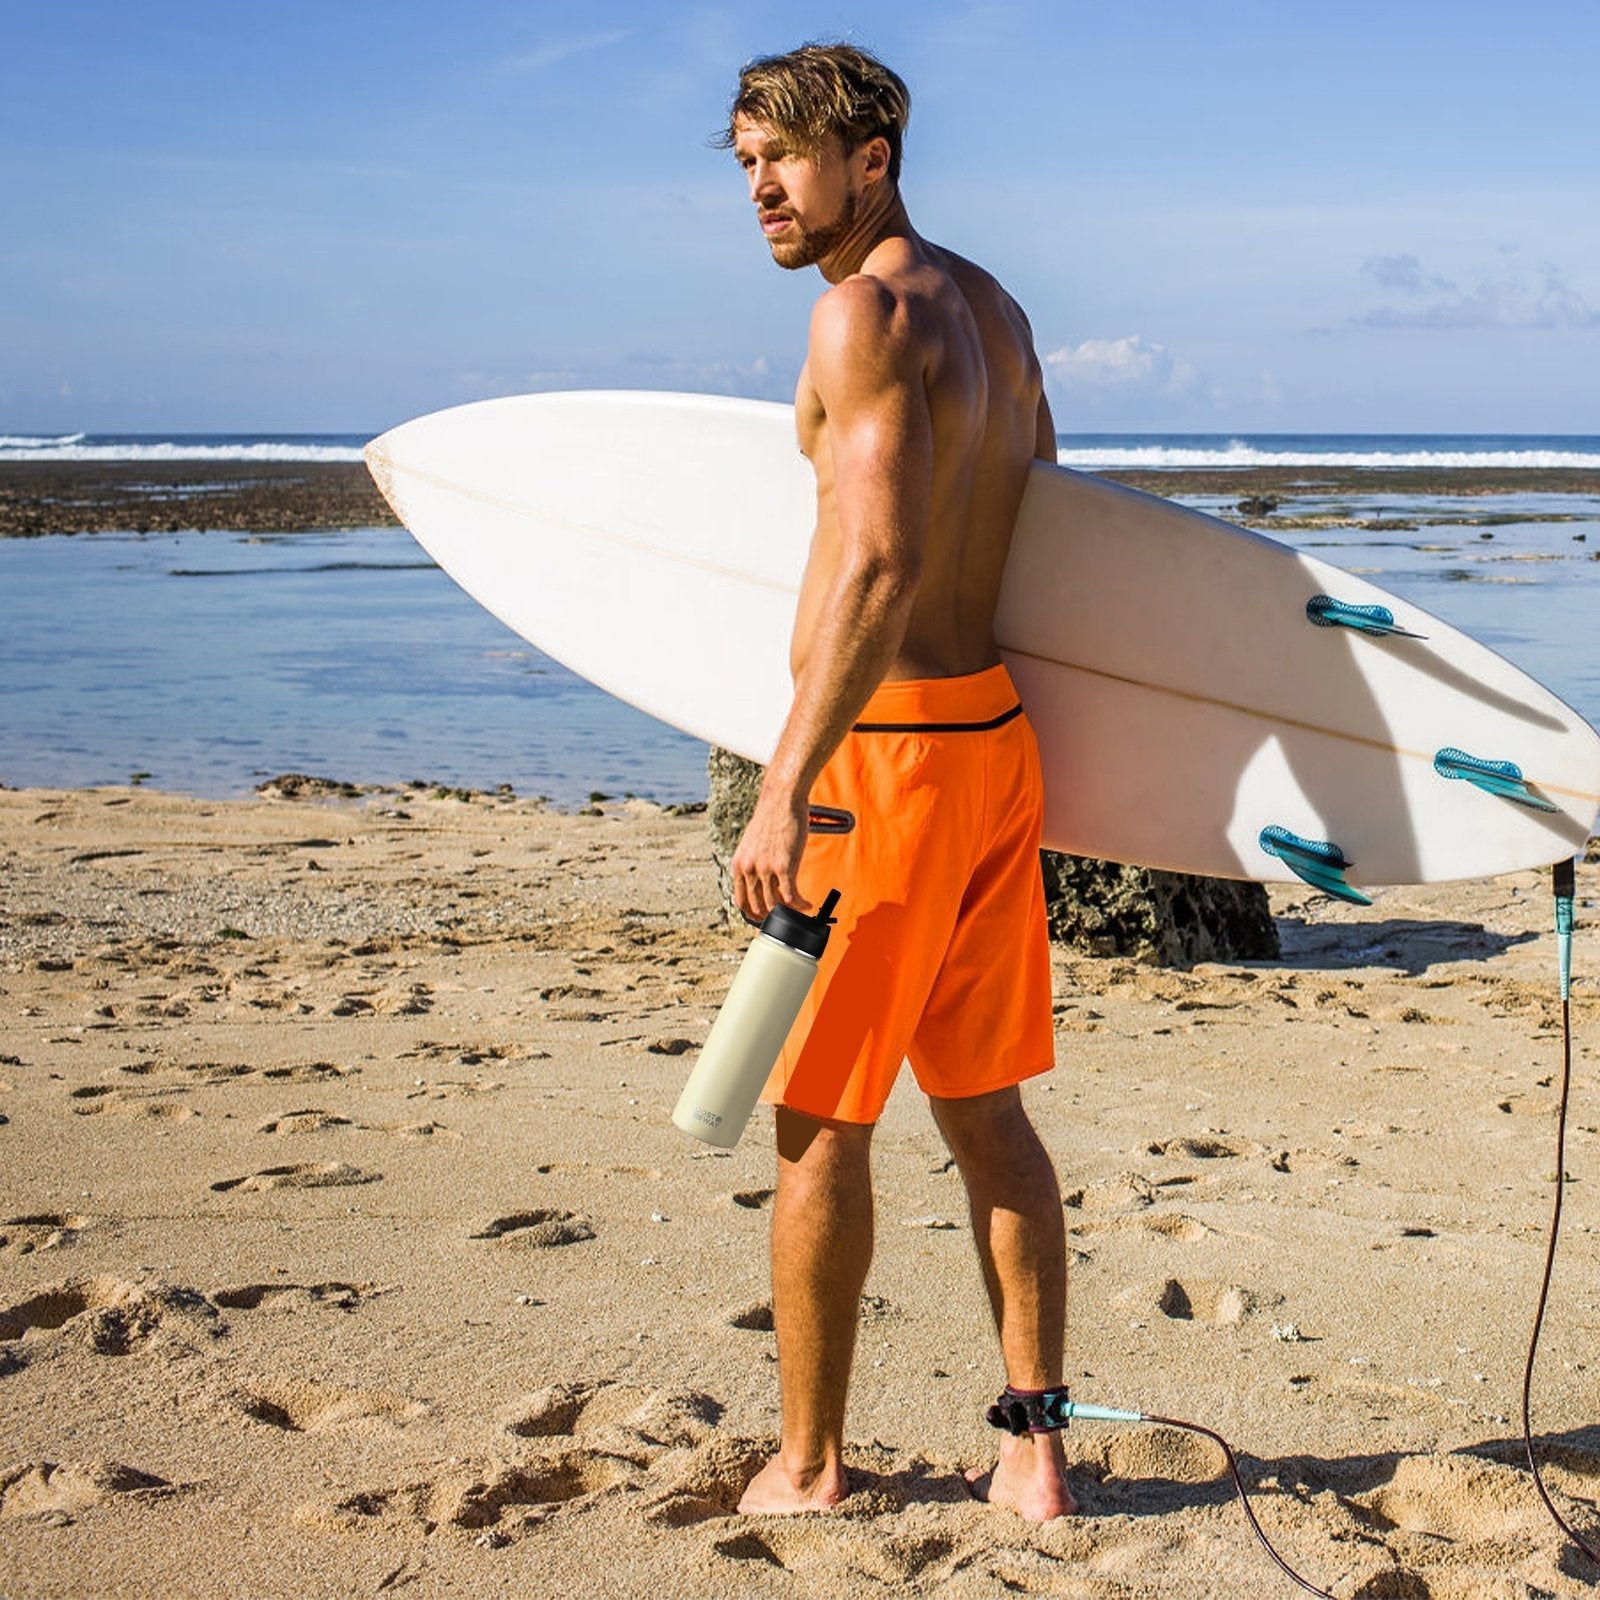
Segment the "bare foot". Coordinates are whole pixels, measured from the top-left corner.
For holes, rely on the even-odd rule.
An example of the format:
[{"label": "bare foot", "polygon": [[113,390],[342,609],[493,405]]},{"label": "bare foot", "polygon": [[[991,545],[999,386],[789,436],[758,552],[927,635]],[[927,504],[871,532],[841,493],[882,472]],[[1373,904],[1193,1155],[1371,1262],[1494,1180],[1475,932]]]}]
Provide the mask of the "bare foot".
[{"label": "bare foot", "polygon": [[1009,1509],[1030,1522],[1040,1523],[1076,1513],[1078,1507],[1067,1486],[1065,1463],[1058,1436],[1051,1434],[1033,1434],[1002,1439],[998,1464],[991,1472],[971,1468],[964,1476],[973,1497]]},{"label": "bare foot", "polygon": [[843,1467],[835,1465],[812,1471],[792,1472],[783,1466],[780,1457],[774,1456],[751,1480],[737,1506],[739,1514],[788,1515],[827,1510],[841,1501],[849,1491]]}]

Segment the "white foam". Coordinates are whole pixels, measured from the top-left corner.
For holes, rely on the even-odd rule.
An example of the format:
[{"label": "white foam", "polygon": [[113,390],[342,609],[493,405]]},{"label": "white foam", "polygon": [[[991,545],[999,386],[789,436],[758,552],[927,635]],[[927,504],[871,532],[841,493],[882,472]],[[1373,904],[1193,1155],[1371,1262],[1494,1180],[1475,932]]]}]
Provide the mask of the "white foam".
[{"label": "white foam", "polygon": [[21,461],[138,463],[146,462],[330,463],[359,462],[363,459],[360,448],[296,442],[267,442],[209,445],[172,441],[143,444],[88,444],[73,442],[85,438],[80,434],[64,440],[30,441],[0,436],[0,462]]},{"label": "white foam", "polygon": [[1387,451],[1266,449],[1236,439],[1221,447],[1107,446],[1083,449],[1059,448],[1058,461],[1063,466],[1081,470],[1275,467],[1469,469],[1473,468],[1516,469],[1600,469],[1600,452],[1543,449],[1462,451],[1408,450]]},{"label": "white foam", "polygon": [[0,451],[33,451],[46,448],[70,446],[81,442],[86,436],[83,432],[54,436],[14,435],[0,434]]}]

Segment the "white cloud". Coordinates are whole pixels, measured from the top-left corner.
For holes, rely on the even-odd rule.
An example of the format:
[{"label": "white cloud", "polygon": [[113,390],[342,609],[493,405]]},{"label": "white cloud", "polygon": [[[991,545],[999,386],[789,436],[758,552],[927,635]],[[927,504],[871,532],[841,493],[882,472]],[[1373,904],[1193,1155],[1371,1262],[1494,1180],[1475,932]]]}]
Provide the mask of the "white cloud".
[{"label": "white cloud", "polygon": [[1409,294],[1421,294],[1429,291],[1452,292],[1458,287],[1455,283],[1442,277],[1427,275],[1416,255],[1407,254],[1369,258],[1362,266],[1362,272],[1371,277],[1382,287],[1397,290]]},{"label": "white cloud", "polygon": [[638,29],[624,28],[553,40],[508,58],[500,63],[500,70],[507,73],[533,73],[545,70],[574,56],[609,47],[630,38]]},{"label": "white cloud", "polygon": [[1199,376],[1195,368],[1175,357],[1165,346],[1136,334],[1116,339],[1089,339],[1048,352],[1042,358],[1048,372],[1064,390],[1142,390],[1167,395],[1180,395],[1194,388]]},{"label": "white cloud", "polygon": [[1446,278],[1428,275],[1414,255],[1371,258],[1361,270],[1384,287],[1406,293],[1412,303],[1380,306],[1354,319],[1360,325],[1376,328],[1470,329],[1475,328],[1547,329],[1600,327],[1600,310],[1592,306],[1582,292],[1567,284],[1556,266],[1547,264],[1533,272],[1481,278],[1473,288],[1464,290]]},{"label": "white cloud", "polygon": [[637,351],[627,356],[621,375],[626,383],[648,382],[651,387],[765,398],[789,398],[793,391],[792,368],[776,369],[764,354],[745,362],[725,360],[699,360],[651,351]]}]

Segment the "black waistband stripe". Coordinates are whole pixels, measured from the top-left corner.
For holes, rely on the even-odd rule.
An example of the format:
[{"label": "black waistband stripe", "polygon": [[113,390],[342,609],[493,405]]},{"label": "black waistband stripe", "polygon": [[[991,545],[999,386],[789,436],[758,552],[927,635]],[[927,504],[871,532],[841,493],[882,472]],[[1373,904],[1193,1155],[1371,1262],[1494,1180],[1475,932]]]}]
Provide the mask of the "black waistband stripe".
[{"label": "black waistband stripe", "polygon": [[923,722],[899,723],[858,722],[851,727],[853,733],[952,733],[989,731],[1003,726],[1022,714],[1024,707],[1019,703],[992,719],[973,722]]}]

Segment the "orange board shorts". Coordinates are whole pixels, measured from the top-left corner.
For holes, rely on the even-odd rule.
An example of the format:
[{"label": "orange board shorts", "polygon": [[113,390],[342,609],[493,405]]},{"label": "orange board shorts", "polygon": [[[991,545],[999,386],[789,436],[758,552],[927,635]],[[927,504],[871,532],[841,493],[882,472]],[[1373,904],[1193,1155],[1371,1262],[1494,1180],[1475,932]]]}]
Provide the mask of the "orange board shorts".
[{"label": "orange board shorts", "polygon": [[801,892],[815,906],[836,886],[841,892],[836,924],[813,985],[766,1086],[762,1099],[823,1119],[872,1124],[880,1116],[903,1060],[909,1060],[920,1088],[931,1096],[961,1099],[1013,1085],[1054,1066],[1050,961],[1040,859],[1043,794],[1037,742],[1003,665],[970,676],[883,682],[824,769],[811,793],[812,826],[798,876]]}]

